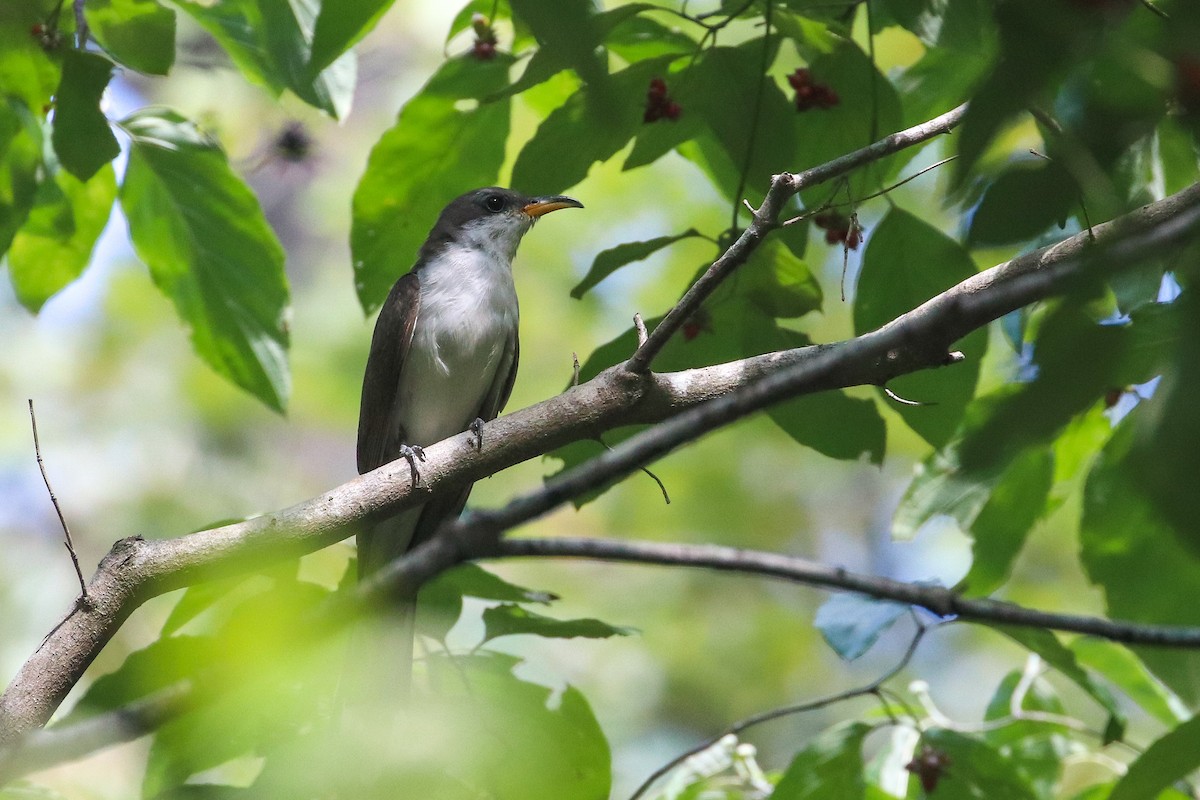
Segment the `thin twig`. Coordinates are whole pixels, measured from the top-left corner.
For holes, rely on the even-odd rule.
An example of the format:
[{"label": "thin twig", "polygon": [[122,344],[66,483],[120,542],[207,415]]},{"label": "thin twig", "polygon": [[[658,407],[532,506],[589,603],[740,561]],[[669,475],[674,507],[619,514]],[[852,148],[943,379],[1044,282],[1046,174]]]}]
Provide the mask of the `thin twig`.
[{"label": "thin twig", "polygon": [[726,736],[738,736],[747,729],[763,723],[783,717],[808,712],[866,695],[878,695],[883,684],[896,676],[910,663],[928,627],[918,621],[918,627],[907,649],[897,664],[869,684],[814,700],[774,709],[748,717],[734,724],[702,743],[678,755],[651,773],[629,798],[637,800],[645,794],[652,785],[690,757],[714,745]]},{"label": "thin twig", "polygon": [[771,49],[771,30],[773,3],[769,0],[765,5],[764,18],[765,27],[762,46],[762,58],[752,107],[750,123],[745,152],[732,207],[732,216],[730,226],[731,234],[736,234],[738,230],[739,200],[743,199],[752,159],[754,154],[765,84],[772,79],[768,76],[769,60]]},{"label": "thin twig", "polygon": [[48,493],[61,525],[65,538],[65,546],[70,555],[81,589],[81,602],[85,605],[91,604],[86,583],[67,523],[57,498],[51,486],[41,452],[33,399],[29,398],[28,403],[37,463]]}]

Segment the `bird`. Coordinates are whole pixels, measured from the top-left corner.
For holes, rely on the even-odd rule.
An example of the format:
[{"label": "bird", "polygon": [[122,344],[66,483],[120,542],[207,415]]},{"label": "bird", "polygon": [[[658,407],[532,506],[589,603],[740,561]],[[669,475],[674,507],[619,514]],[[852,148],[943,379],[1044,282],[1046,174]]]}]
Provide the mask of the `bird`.
[{"label": "bird", "polygon": [[[489,187],[463,193],[444,208],[420,249],[414,267],[396,281],[383,304],[374,329],[363,380],[357,440],[357,467],[360,475],[401,458],[407,459],[416,483],[424,447],[460,433],[469,433],[481,449],[483,423],[497,417],[511,395],[519,360],[518,323],[520,314],[511,265],[521,240],[539,218],[558,209],[584,207],[578,200],[562,195],[528,196],[506,188]],[[357,533],[359,580],[430,538],[444,522],[459,515],[471,490],[469,483]],[[400,610],[409,631],[399,637],[407,642],[407,661],[412,662],[412,607]],[[405,659],[402,646],[395,657]]]}]

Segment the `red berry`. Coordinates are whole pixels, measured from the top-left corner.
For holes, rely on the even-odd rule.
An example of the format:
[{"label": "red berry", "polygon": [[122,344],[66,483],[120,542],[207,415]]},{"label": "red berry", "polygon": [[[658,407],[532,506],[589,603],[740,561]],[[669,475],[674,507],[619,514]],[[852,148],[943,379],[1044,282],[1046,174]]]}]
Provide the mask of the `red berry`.
[{"label": "red berry", "polygon": [[474,43],[473,53],[474,57],[482,61],[489,60],[495,57],[496,51],[496,46],[494,42],[479,39]]},{"label": "red berry", "polygon": [[672,121],[678,120],[681,114],[681,107],[676,101],[669,101],[666,106],[664,112],[665,116]]},{"label": "red berry", "polygon": [[30,30],[31,35],[36,38],[42,37],[47,32],[47,26],[43,23],[35,23]]}]

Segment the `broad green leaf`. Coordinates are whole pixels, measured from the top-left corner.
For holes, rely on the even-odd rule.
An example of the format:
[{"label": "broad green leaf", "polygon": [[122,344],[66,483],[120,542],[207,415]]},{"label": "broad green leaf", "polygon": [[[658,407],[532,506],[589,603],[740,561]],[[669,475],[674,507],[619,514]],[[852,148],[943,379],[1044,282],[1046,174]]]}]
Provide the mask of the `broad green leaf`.
[{"label": "broad green leaf", "polygon": [[337,0],[337,2],[322,2],[316,19],[312,37],[312,45],[308,68],[310,74],[317,74],[326,68],[370,31],[395,0]]},{"label": "broad green leaf", "polygon": [[[465,57],[448,60],[401,111],[397,123],[385,133],[372,150],[367,167],[354,193],[351,244],[357,297],[367,313],[380,305],[391,285],[415,263],[417,252],[440,209],[460,193],[494,183],[502,163],[509,129],[510,102],[506,100],[480,104],[470,109],[460,109],[460,101],[473,100],[491,94],[506,85],[510,59],[498,53],[495,59],[485,62]],[[536,193],[551,192],[553,188],[525,186],[525,190]]]},{"label": "broad green leaf", "polygon": [[479,787],[470,796],[482,795],[497,800],[524,800],[528,798],[560,798],[564,800],[597,800],[608,797],[611,789],[611,757],[608,744],[583,694],[571,686],[555,694],[549,688],[518,679],[511,671],[519,662],[512,657],[493,653],[480,653],[472,656],[432,657],[430,667],[439,690],[437,718],[455,730],[454,745],[438,753],[442,769],[458,786]]},{"label": "broad green leaf", "polygon": [[[1153,503],[1142,493],[1126,457],[1136,432],[1136,411],[1119,425],[1095,462],[1085,484],[1080,529],[1080,558],[1090,580],[1102,589],[1110,616],[1131,621],[1191,625],[1200,624],[1200,609],[1193,604],[1180,602],[1175,591],[1148,591],[1145,587],[1186,587],[1200,585],[1200,559],[1181,545]],[[1194,679],[1200,660],[1194,653],[1148,648],[1133,648],[1143,661],[1169,686],[1189,703],[1200,696]]]},{"label": "broad green leaf", "polygon": [[[980,739],[942,728],[925,730],[921,742],[922,746],[931,748],[949,758],[947,765],[930,796],[950,800],[993,800],[997,798],[1008,800],[1035,800],[1036,796],[1010,754],[1003,753]],[[915,776],[910,782],[910,787],[918,782]],[[910,789],[910,797],[921,797]]]},{"label": "broad green leaf", "polygon": [[1032,239],[1053,225],[1063,226],[1067,218],[1079,208],[1080,194],[1072,176],[1057,162],[1040,160],[1031,162],[1020,162],[1006,168],[987,188],[979,205],[972,215],[967,240],[972,248],[1016,243]]},{"label": "broad green leaf", "polygon": [[[1021,671],[1012,670],[1001,682],[991,699],[984,716],[985,721],[993,723],[982,735],[985,741],[1009,756],[1019,774],[1034,790],[1039,797],[1052,797],[1062,777],[1064,758],[1074,751],[1070,727],[1050,720],[1012,718],[1015,690],[1024,683]],[[1065,719],[1068,713],[1049,682],[1034,679],[1024,690],[1020,698],[1020,711],[1049,714]]]},{"label": "broad green leaf", "polygon": [[531,634],[547,638],[590,638],[595,639],[630,635],[633,631],[629,628],[614,626],[597,619],[588,618],[565,620],[556,619],[532,612],[515,604],[505,603],[487,609],[482,613],[485,630],[483,640],[488,641],[503,636],[519,634]]},{"label": "broad green leaf", "polygon": [[10,0],[0,5],[0,96],[7,104],[14,104],[19,100],[43,122],[50,109],[51,98],[61,81],[61,58],[58,52],[46,52],[31,33],[32,26],[44,23],[49,7],[37,2],[14,2]]},{"label": "broad green leaf", "polygon": [[85,183],[103,166],[118,155],[120,148],[106,118],[100,109],[101,98],[112,74],[113,63],[103,56],[70,48],[64,55],[62,78],[55,96],[55,111],[51,140],[62,167]]},{"label": "broad green leaf", "polygon": [[221,148],[185,119],[170,111],[141,111],[121,123],[133,142],[120,196],[135,250],[190,329],[196,352],[215,370],[277,411],[285,409],[290,389],[287,350],[288,287],[283,269],[284,253],[252,193],[232,171]]},{"label": "broad green leaf", "polygon": [[1047,511],[1047,502],[1052,482],[1055,461],[1050,451],[1036,447],[1023,453],[1010,464],[991,491],[986,501],[970,525],[973,558],[971,568],[960,584],[964,592],[976,596],[990,596],[1007,578],[1032,526]]},{"label": "broad green leaf", "polygon": [[886,443],[886,425],[878,410],[876,403],[869,399],[853,397],[840,390],[829,390],[815,393],[772,406],[767,411],[768,416],[795,441],[830,457],[845,460],[856,460],[865,456],[870,463],[881,464],[885,453]]},{"label": "broad green leaf", "polygon": [[559,598],[550,593],[531,590],[508,582],[491,572],[475,564],[467,563],[441,574],[421,587],[417,615],[417,628],[421,633],[442,640],[459,618],[462,611],[464,597],[472,597],[509,603],[532,603],[547,604]]},{"label": "broad green leaf", "polygon": [[136,71],[166,76],[174,62],[175,52],[175,11],[161,5],[155,0],[92,0],[83,7],[92,36],[116,62]]},{"label": "broad green leaf", "polygon": [[265,87],[277,96],[286,88],[308,103],[339,119],[348,114],[355,84],[356,62],[353,53],[347,53],[316,74],[309,71],[312,48],[311,36],[319,8],[317,0],[223,0],[217,4],[197,0],[179,0],[178,5],[215,38],[246,78]]},{"label": "broad green leaf", "polygon": [[815,617],[815,624],[828,644],[846,661],[855,660],[872,647],[880,635],[890,628],[892,624],[910,609],[904,604],[881,600],[850,592],[835,594],[821,605]]},{"label": "broad green leaf", "polygon": [[539,0],[509,0],[513,15],[523,21],[533,33],[542,49],[553,52],[558,60],[570,66],[588,84],[603,83],[608,74],[603,57],[596,49],[601,37],[594,5],[588,0],[562,0],[556,3],[546,3]]},{"label": "broad green leaf", "polygon": [[[513,167],[512,185],[539,194],[563,191],[583,180],[594,163],[608,159],[624,147],[643,123],[646,90],[652,77],[662,73],[670,56],[637,63],[604,79],[583,86],[543,120],[534,135],[522,148]],[[597,93],[603,94],[603,101],[597,101]]]},{"label": "broad green leaf", "polygon": [[624,243],[603,251],[597,255],[586,276],[569,292],[573,298],[579,299],[588,291],[618,269],[631,263],[645,259],[654,253],[683,239],[702,235],[693,228],[680,234],[658,237],[649,240]]},{"label": "broad green leaf", "polygon": [[99,677],[91,684],[65,721],[73,721],[122,707],[185,680],[192,680],[211,663],[218,651],[212,637],[174,636],[157,640],[144,648],[130,653],[117,670]]},{"label": "broad green leaf", "polygon": [[823,297],[822,289],[806,263],[795,255],[780,238],[772,238],[761,244],[739,270],[737,291],[770,317],[780,319],[796,318],[821,308]]},{"label": "broad green leaf", "polygon": [[1194,140],[1174,116],[1166,116],[1160,121],[1155,138],[1159,160],[1162,169],[1163,181],[1162,192],[1164,196],[1173,194],[1200,180],[1200,153]]},{"label": "broad green leaf", "polygon": [[1069,644],[1079,663],[1100,675],[1117,687],[1141,708],[1166,726],[1173,726],[1189,717],[1190,712],[1177,696],[1154,676],[1137,656],[1123,645],[1105,640],[1091,637],[1078,637]]},{"label": "broad green leaf", "polygon": [[1112,790],[1109,800],[1143,800],[1156,797],[1174,783],[1200,767],[1200,717],[1194,717],[1151,744],[1129,767],[1128,771]]},{"label": "broad green leaf", "polygon": [[1062,644],[1057,635],[1049,630],[1037,628],[1020,628],[998,625],[993,627],[1038,655],[1048,664],[1083,690],[1105,710],[1109,717],[1109,730],[1116,734],[1115,738],[1122,738],[1126,723],[1126,719],[1115,698],[1105,685],[1096,681],[1079,663],[1073,651]]},{"label": "broad green leaf", "polygon": [[10,275],[18,298],[25,307],[35,312],[53,295],[76,279],[88,264],[94,245],[107,223],[116,194],[116,182],[112,166],[106,163],[88,182],[82,182],[63,170],[39,184],[34,203],[24,224],[14,237],[9,254]]},{"label": "broad green leaf", "polygon": [[696,50],[696,41],[681,30],[667,27],[652,19],[641,16],[634,16],[623,20],[610,31],[605,39],[606,46],[614,53],[629,63],[641,60],[667,55],[689,55]]},{"label": "broad green leaf", "polygon": [[[875,329],[976,273],[973,262],[964,247],[906,210],[892,209],[869,235],[857,286],[854,307],[854,332],[861,334]],[[974,393],[987,343],[986,330],[980,330],[969,334],[953,346],[965,355],[965,361],[950,366],[897,377],[888,386],[901,397],[926,404],[919,406],[895,405],[894,409],[914,431],[935,447],[945,445],[956,430]]]},{"label": "broad green leaf", "polygon": [[39,182],[38,177],[43,147],[43,137],[41,128],[33,116],[17,98],[0,100],[0,255],[7,251],[14,236],[24,223],[34,203]]},{"label": "broad green leaf", "polygon": [[823,798],[837,798],[841,800],[851,800],[864,797],[866,787],[863,775],[863,742],[872,727],[856,722],[838,727],[824,734],[798,754],[792,761],[771,794],[771,800],[817,800]]}]

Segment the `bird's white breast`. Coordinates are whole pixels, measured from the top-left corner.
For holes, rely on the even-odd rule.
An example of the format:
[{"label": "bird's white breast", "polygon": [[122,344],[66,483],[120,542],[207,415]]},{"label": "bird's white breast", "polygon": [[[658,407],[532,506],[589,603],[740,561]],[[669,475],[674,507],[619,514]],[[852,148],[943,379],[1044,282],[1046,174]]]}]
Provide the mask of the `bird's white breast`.
[{"label": "bird's white breast", "polygon": [[509,256],[452,243],[420,270],[420,306],[411,345],[400,379],[396,422],[404,427],[408,444],[428,445],[465,430],[478,414],[481,405],[497,377],[497,371],[507,363],[506,351],[517,333],[518,309]]}]

